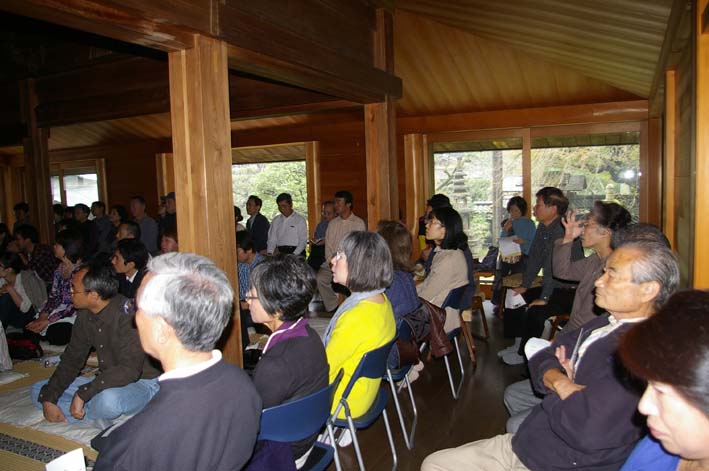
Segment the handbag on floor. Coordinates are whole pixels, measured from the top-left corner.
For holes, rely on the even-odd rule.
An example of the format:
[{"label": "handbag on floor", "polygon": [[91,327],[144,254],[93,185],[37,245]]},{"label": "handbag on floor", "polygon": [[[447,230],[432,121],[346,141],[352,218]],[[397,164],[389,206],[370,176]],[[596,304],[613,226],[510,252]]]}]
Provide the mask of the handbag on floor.
[{"label": "handbag on floor", "polygon": [[12,359],[21,360],[28,360],[41,358],[43,355],[43,351],[39,343],[39,337],[21,332],[14,332],[6,335],[9,353]]}]

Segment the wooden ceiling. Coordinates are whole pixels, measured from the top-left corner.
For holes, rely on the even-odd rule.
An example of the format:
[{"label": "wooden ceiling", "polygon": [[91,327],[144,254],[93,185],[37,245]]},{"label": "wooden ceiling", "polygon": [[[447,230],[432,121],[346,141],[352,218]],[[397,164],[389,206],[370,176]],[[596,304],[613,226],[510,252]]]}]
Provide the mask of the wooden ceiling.
[{"label": "wooden ceiling", "polygon": [[[397,0],[397,7],[437,22],[466,31],[476,36],[511,46],[531,60],[544,60],[548,63],[568,68],[622,90],[647,98],[651,88],[673,0],[508,0],[500,1],[478,0]],[[498,76],[498,80],[511,78],[508,76]],[[397,14],[397,20],[403,19]]]},{"label": "wooden ceiling", "polygon": [[[415,116],[619,101],[647,98],[651,89],[672,0],[401,0],[396,2],[395,21],[395,72],[403,81],[403,96],[397,103],[399,116]],[[141,116],[51,127],[49,145],[52,150],[148,139],[168,139],[171,133],[169,112]],[[232,130],[285,126],[306,122],[316,115],[299,115],[232,121]]]},{"label": "wooden ceiling", "polygon": [[[563,147],[596,146],[639,144],[639,133],[631,131],[601,134],[587,134],[581,135],[533,137],[531,145],[533,149]],[[433,144],[433,152],[439,153],[484,151],[497,150],[522,150],[522,138],[496,138],[471,141],[449,142],[439,142]]]},{"label": "wooden ceiling", "polygon": [[275,145],[263,147],[252,147],[236,148],[232,150],[232,161],[236,164],[262,162],[277,162],[305,160],[305,146],[301,143],[295,143],[293,144]]}]

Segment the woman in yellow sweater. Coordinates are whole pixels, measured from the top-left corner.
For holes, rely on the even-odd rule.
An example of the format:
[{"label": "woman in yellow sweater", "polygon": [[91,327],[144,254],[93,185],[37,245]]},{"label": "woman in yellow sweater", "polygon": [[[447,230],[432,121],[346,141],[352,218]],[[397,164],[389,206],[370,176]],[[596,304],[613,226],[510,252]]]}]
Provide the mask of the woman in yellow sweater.
[{"label": "woman in yellow sweater", "polygon": [[[391,305],[383,292],[391,284],[393,277],[393,269],[390,251],[384,239],[376,233],[353,231],[346,235],[332,260],[333,281],[347,287],[352,293],[337,310],[328,327],[324,338],[328,362],[330,366],[330,383],[334,380],[340,369],[344,369],[344,376],[337,389],[333,403],[333,412],[339,402],[343,391],[364,354],[385,344],[394,338],[396,331],[395,319]],[[374,401],[380,384],[380,379],[361,378],[357,381],[350,394],[348,400],[352,416],[357,417],[365,413]],[[344,411],[338,416],[344,419]]]}]

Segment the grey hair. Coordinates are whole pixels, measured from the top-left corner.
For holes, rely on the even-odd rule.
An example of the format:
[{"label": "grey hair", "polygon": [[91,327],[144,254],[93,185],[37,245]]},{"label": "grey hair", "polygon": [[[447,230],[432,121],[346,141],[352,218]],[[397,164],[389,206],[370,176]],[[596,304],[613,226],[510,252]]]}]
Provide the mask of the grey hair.
[{"label": "grey hair", "polygon": [[662,307],[673,293],[678,289],[680,277],[678,261],[674,253],[664,244],[647,240],[638,240],[631,242],[626,242],[619,248],[634,250],[640,254],[633,259],[631,269],[632,281],[637,284],[655,281],[659,284],[660,290],[652,303],[656,310]]},{"label": "grey hair", "polygon": [[390,249],[382,236],[376,233],[363,231],[352,231],[345,236],[340,244],[340,248],[345,254],[347,261],[348,272],[347,287],[353,292],[364,292],[389,287],[393,280],[393,264]]},{"label": "grey hair", "polygon": [[148,316],[160,316],[173,328],[178,339],[187,350],[204,352],[211,351],[231,318],[233,306],[233,290],[225,273],[216,266],[214,262],[205,257],[189,253],[169,253],[151,259],[147,267],[152,276],[144,287],[140,296],[137,300],[139,308]]}]

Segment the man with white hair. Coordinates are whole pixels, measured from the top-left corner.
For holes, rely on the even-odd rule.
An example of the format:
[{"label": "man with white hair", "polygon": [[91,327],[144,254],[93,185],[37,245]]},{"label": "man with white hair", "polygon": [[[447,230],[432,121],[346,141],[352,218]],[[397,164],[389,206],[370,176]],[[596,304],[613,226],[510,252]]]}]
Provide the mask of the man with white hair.
[{"label": "man with white hair", "polygon": [[631,386],[615,356],[618,340],[634,323],[643,321],[663,305],[678,286],[679,274],[677,259],[666,246],[652,242],[641,241],[623,244],[606,259],[603,275],[596,280],[596,304],[608,312],[588,322],[577,330],[557,336],[553,344],[529,359],[530,378],[535,389],[545,396],[542,403],[534,407],[516,433],[502,435],[434,453],[422,463],[421,471],[483,471],[511,470],[518,471],[574,470],[613,471],[619,469],[645,431],[643,423],[636,420],[636,409],[641,393]]},{"label": "man with white hair", "polygon": [[261,400],[250,379],[241,369],[222,360],[221,352],[213,349],[232,315],[233,292],[226,276],[211,260],[194,254],[170,253],[152,259],[137,295],[136,323],[143,349],[162,363],[165,373],[159,377],[160,391],[142,411],[110,434],[98,457],[94,470],[178,470],[241,469],[251,456],[259,426]]}]

